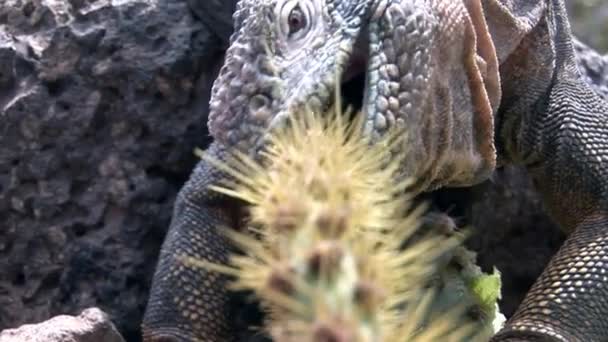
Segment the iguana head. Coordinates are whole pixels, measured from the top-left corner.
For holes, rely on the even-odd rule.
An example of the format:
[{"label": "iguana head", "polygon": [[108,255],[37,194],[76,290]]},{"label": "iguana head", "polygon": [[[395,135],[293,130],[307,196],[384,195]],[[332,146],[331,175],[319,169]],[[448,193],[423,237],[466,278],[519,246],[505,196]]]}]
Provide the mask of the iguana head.
[{"label": "iguana head", "polygon": [[365,129],[373,137],[380,136],[393,126],[406,130],[409,148],[412,152],[404,167],[405,173],[422,179],[422,187],[426,189],[443,185],[471,184],[485,178],[494,167],[494,157],[492,116],[499,96],[497,64],[479,1],[433,0],[241,0],[234,15],[235,29],[223,66],[213,88],[210,106],[209,129],[214,138],[222,143],[247,151],[255,151],[269,130],[283,124],[290,115],[297,115],[304,106],[321,111],[331,103],[338,83],[357,75],[364,75],[365,81],[360,93],[363,100],[362,108],[367,121]]},{"label": "iguana head", "polygon": [[353,46],[359,34],[367,1],[287,0],[241,0],[234,15],[235,29],[230,46],[225,55],[225,62],[213,87],[210,108],[209,128],[212,135],[230,146],[241,146],[248,150],[258,144],[261,137],[270,128],[281,123],[295,109],[306,104],[316,110],[328,102],[335,86],[336,76],[344,70],[353,52]]}]

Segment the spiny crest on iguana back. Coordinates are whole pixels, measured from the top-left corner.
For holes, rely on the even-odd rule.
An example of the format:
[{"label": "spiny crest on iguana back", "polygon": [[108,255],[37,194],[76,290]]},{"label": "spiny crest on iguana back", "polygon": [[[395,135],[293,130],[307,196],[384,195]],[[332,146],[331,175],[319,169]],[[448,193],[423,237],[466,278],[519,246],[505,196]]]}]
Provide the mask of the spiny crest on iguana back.
[{"label": "spiny crest on iguana back", "polygon": [[479,1],[423,0],[380,1],[376,0],[343,1],[337,0],[242,0],[239,5],[235,17],[235,31],[222,68],[213,88],[210,104],[209,130],[218,143],[252,154],[259,150],[269,130],[281,125],[306,106],[319,113],[329,106],[338,82],[354,75],[365,75],[365,87],[362,92],[363,107],[367,120],[365,129],[375,140],[393,127],[405,130],[407,151],[402,148],[394,153],[409,153],[403,168],[403,174],[420,180],[415,189],[421,191],[448,185],[469,185],[485,180],[495,165],[495,151],[493,143],[493,112],[497,107],[500,96],[496,56]]}]

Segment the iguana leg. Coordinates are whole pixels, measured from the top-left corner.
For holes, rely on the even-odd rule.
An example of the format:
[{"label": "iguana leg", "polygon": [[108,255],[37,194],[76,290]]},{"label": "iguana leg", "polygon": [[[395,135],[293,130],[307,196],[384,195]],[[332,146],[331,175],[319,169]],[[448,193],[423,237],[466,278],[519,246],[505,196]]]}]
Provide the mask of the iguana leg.
[{"label": "iguana leg", "polygon": [[563,228],[572,233],[528,293],[523,302],[504,329],[492,341],[548,341],[587,342],[608,341],[608,104],[584,82],[575,65],[569,31],[562,2],[554,1],[553,15],[555,30],[556,68],[550,89],[537,104],[537,108],[521,125],[520,153],[528,162],[527,167],[546,201],[547,207]]},{"label": "iguana leg", "polygon": [[518,310],[508,323],[506,328],[493,339],[493,341],[549,341],[582,342],[605,341],[608,336],[608,262],[608,216],[603,215],[592,215],[581,222],[547,267],[528,293]]},{"label": "iguana leg", "polygon": [[[208,189],[209,185],[216,184],[223,176],[220,171],[201,160],[192,174],[190,179],[179,193],[174,209],[172,222],[160,254],[142,327],[144,342],[171,341],[231,341],[231,328],[228,322],[228,298],[224,277],[217,273],[187,266],[177,258],[182,254],[217,263],[226,264],[230,245],[218,230],[230,226],[233,218],[230,207],[223,203],[221,197]],[[215,142],[206,151],[220,160],[226,153]]]}]

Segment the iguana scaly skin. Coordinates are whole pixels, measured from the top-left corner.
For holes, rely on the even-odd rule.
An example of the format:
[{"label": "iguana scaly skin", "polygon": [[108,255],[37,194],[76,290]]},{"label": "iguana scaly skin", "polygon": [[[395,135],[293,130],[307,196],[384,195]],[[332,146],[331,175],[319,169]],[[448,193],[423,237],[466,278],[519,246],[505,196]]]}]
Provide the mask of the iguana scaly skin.
[{"label": "iguana scaly skin", "polygon": [[[366,132],[376,138],[392,128],[404,130],[407,145],[393,153],[407,153],[402,176],[417,178],[416,191],[427,191],[443,186],[465,186],[486,180],[498,164],[514,163],[524,165],[530,171],[552,214],[571,235],[530,291],[522,305],[495,341],[603,341],[608,335],[608,177],[608,110],[605,81],[606,60],[576,41],[574,45],[562,0],[241,0],[234,15],[235,28],[223,66],[213,88],[208,126],[215,140],[206,153],[223,160],[229,147],[254,154],[262,147],[268,131],[281,126],[305,104],[319,111],[328,106],[336,86],[336,71],[344,79],[365,72],[363,111],[367,117]],[[226,262],[229,246],[219,230],[235,226],[235,206],[207,188],[226,176],[202,161],[178,196],[169,233],[163,245],[143,326],[145,341],[230,341],[234,336],[226,306],[225,280],[217,274],[184,266],[177,257],[184,254],[214,262]]]}]

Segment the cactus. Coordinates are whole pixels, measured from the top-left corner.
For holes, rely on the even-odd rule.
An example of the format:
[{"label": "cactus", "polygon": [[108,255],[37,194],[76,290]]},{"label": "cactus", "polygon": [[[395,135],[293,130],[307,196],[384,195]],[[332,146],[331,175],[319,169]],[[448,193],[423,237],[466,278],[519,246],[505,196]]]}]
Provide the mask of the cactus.
[{"label": "cactus", "polygon": [[[449,280],[453,284],[464,284],[464,290],[457,295],[446,294],[445,276],[453,263],[446,262],[460,255],[461,234],[453,233],[448,235],[418,230],[424,206],[412,207],[406,190],[410,183],[398,175],[403,160],[391,154],[397,144],[404,144],[399,134],[390,134],[372,144],[362,133],[361,115],[350,120],[336,109],[322,116],[306,111],[269,139],[267,146],[257,161],[235,151],[234,158],[225,163],[209,160],[234,178],[216,186],[214,190],[248,203],[250,210],[249,232],[245,233],[228,232],[229,237],[244,253],[232,256],[230,266],[213,265],[189,258],[185,260],[190,264],[209,268],[236,276],[231,288],[253,290],[260,299],[267,314],[266,331],[276,341],[350,341],[468,341],[488,328],[487,315],[483,315],[482,329],[469,320],[461,320],[472,301],[484,312],[493,312],[496,298],[484,291],[488,278],[472,277]],[[457,299],[449,310],[441,302],[453,302]],[[474,301],[483,297],[485,301]]]}]

